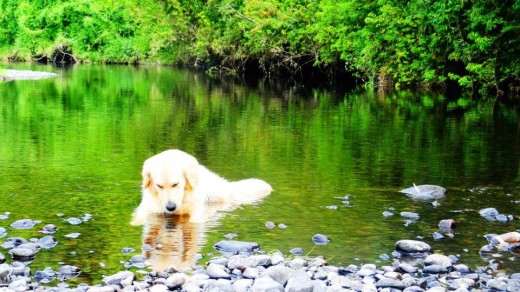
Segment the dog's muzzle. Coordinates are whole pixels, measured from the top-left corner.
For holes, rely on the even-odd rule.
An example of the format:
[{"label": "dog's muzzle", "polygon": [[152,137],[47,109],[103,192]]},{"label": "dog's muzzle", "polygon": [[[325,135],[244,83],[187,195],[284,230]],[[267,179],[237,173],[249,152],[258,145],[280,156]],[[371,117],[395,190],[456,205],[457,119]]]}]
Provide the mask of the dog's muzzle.
[{"label": "dog's muzzle", "polygon": [[172,212],[176,210],[177,208],[176,204],[171,202],[168,202],[166,206],[166,210],[169,212]]}]

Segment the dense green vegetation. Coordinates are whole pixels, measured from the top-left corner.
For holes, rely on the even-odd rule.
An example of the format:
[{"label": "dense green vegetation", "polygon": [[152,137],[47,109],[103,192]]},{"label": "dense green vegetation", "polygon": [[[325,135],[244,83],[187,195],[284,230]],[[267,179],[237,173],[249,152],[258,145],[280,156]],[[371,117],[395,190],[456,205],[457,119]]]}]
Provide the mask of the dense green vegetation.
[{"label": "dense green vegetation", "polygon": [[518,93],[520,86],[520,0],[413,0],[407,1],[385,0],[247,0],[111,0],[0,0],[0,55],[15,60],[50,59],[58,48],[63,52],[73,54],[77,60],[84,62],[187,64],[192,66],[236,72],[251,67],[261,68],[265,73],[298,73],[319,70],[325,73],[339,69],[350,73],[369,85],[404,87],[444,87],[454,84],[474,92]]}]

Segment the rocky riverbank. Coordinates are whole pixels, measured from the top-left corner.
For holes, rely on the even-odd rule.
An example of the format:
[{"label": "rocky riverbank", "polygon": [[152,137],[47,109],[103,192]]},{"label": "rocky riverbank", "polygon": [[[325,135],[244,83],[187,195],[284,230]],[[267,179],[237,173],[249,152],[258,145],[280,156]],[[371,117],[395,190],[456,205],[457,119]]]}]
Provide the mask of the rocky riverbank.
[{"label": "rocky riverbank", "polygon": [[4,70],[0,70],[0,81],[24,80],[35,80],[40,79],[53,78],[58,76],[56,73],[36,71],[26,70],[20,70],[6,69]]},{"label": "rocky riverbank", "polygon": [[[29,267],[17,262],[8,265],[4,256],[0,254],[0,291],[24,291],[28,290],[49,291],[277,291],[401,291],[409,292],[426,291],[520,291],[520,273],[508,274],[496,272],[492,266],[484,266],[472,269],[460,262],[457,256],[432,253],[431,247],[425,242],[413,240],[396,241],[392,264],[379,267],[374,264],[349,265],[344,267],[331,266],[327,265],[327,260],[320,256],[315,258],[286,256],[279,252],[267,254],[256,251],[259,246],[255,243],[223,241],[216,244],[215,249],[228,254],[212,258],[202,265],[196,266],[189,272],[177,270],[172,266],[161,272],[151,272],[143,273],[126,270],[103,278],[101,284],[93,285],[80,284],[76,287],[68,287],[66,279],[78,276],[80,269],[65,265],[55,272],[51,269],[33,272]],[[138,263],[147,261],[143,256],[134,256],[131,261]],[[46,284],[57,278],[62,281],[57,286],[51,287]],[[498,242],[490,239],[489,250],[493,249]]]}]

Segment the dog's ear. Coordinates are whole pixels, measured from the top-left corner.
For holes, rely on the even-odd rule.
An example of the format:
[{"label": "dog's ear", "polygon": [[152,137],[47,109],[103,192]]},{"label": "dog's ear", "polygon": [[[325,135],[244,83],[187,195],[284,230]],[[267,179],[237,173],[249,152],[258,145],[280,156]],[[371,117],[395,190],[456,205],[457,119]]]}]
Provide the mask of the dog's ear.
[{"label": "dog's ear", "polygon": [[191,164],[184,169],[184,176],[186,180],[185,190],[190,190],[190,191],[197,187],[198,181],[198,163],[194,164]]},{"label": "dog's ear", "polygon": [[149,162],[147,161],[145,161],[144,165],[143,163],[142,176],[143,181],[142,184],[142,189],[146,189],[151,187],[152,185],[152,180],[150,170]]}]

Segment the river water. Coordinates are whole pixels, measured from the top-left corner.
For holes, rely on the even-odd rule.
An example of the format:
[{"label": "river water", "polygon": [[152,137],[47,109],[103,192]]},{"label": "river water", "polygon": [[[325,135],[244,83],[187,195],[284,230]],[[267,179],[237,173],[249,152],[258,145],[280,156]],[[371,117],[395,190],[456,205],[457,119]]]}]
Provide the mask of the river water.
[{"label": "river water", "polygon": [[[2,68],[27,69],[56,72],[60,76],[50,80],[0,82],[0,214],[8,215],[0,223],[8,232],[1,242],[14,235],[34,240],[45,236],[38,231],[46,224],[55,224],[60,229],[52,236],[59,241],[55,248],[41,250],[30,266],[33,271],[47,267],[57,269],[63,264],[79,266],[83,273],[70,283],[99,283],[102,277],[123,269],[131,256],[141,254],[141,245],[148,243],[157,248],[150,257],[151,264],[161,267],[188,260],[202,264],[216,252],[212,245],[233,235],[236,240],[258,242],[264,252],[280,251],[289,256],[292,248],[301,248],[309,256],[323,255],[331,264],[342,265],[366,263],[391,264],[395,241],[402,239],[420,239],[430,244],[436,252],[457,256],[471,268],[492,265],[497,271],[519,271],[518,255],[507,252],[497,253],[492,259],[480,257],[478,250],[487,243],[486,234],[517,230],[520,210],[520,112],[495,100],[449,99],[441,95],[405,91],[383,94],[361,91],[344,92],[295,86],[273,86],[261,81],[242,82],[218,79],[168,67],[95,66],[84,65],[66,69],[24,64],[2,64]],[[132,210],[140,203],[141,164],[148,157],[169,148],[178,148],[190,153],[211,170],[231,180],[258,177],[270,183],[275,191],[261,202],[224,212],[205,226],[176,225],[160,217],[154,226],[130,226]],[[438,184],[447,188],[446,198],[436,203],[414,201],[398,191],[414,184]],[[514,220],[507,222],[490,221],[479,215],[478,210],[492,206],[505,215],[514,215]],[[442,233],[442,238],[433,238],[441,219],[454,219],[458,224],[451,234]],[[19,219],[37,220],[37,226],[27,230],[14,229],[9,225]],[[314,245],[311,237],[319,232],[332,239],[327,245]],[[66,219],[86,216],[91,219],[78,225],[67,224]],[[410,222],[400,212],[416,212],[421,218]],[[8,249],[0,249],[11,263]],[[122,248],[133,248],[135,252],[123,253]],[[268,221],[276,224],[272,229],[265,227]],[[70,233],[80,233],[77,238],[67,238]],[[393,216],[383,216],[384,211],[393,212]]]}]

